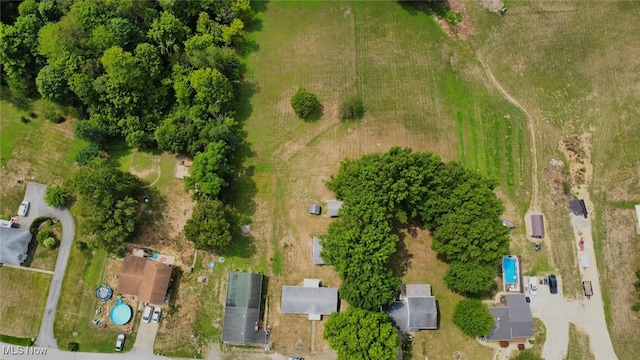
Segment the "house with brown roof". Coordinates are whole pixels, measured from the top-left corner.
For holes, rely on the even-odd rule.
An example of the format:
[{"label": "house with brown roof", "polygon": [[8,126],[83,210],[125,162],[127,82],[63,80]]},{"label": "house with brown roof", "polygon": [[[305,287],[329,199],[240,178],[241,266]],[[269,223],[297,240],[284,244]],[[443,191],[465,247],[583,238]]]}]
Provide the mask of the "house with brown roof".
[{"label": "house with brown roof", "polygon": [[124,295],[128,295],[137,296],[139,301],[155,305],[160,305],[164,304],[172,273],[172,266],[150,258],[141,257],[129,255],[125,257],[118,278],[117,290]]}]

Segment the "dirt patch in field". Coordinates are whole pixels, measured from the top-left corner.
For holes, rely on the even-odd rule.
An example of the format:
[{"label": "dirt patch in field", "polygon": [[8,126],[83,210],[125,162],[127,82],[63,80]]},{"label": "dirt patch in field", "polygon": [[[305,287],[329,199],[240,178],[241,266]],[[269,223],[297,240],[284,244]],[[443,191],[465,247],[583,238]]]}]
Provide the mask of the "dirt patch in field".
[{"label": "dirt patch in field", "polygon": [[545,197],[556,205],[560,205],[566,202],[566,197],[571,185],[571,178],[567,169],[563,161],[555,158],[552,158],[547,165],[544,178],[547,185],[550,191]]},{"label": "dirt patch in field", "polygon": [[569,173],[572,179],[571,186],[579,188],[588,184],[588,179],[591,179],[592,170],[591,159],[591,133],[583,133],[585,134],[562,137],[558,140],[558,147],[569,162]]}]

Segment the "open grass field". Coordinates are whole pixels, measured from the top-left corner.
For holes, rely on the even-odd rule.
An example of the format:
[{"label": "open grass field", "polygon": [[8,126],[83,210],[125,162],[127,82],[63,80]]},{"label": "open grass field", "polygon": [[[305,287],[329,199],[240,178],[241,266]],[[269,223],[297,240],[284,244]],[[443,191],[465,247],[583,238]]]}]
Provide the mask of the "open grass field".
[{"label": "open grass field", "polygon": [[21,338],[35,338],[38,334],[51,279],[51,275],[32,271],[7,267],[0,267],[0,311],[0,334]]},{"label": "open grass field", "polygon": [[[640,169],[639,114],[640,50],[632,40],[640,30],[635,14],[640,10],[640,3],[625,1],[606,3],[520,1],[510,4],[508,15],[498,21],[495,15],[470,6],[478,31],[472,41],[479,55],[492,66],[497,77],[513,96],[519,99],[533,113],[538,140],[539,174],[543,175],[552,157],[568,164],[569,160],[558,148],[559,139],[564,136],[591,134],[590,155],[593,172],[587,185],[573,186],[574,191],[590,196],[593,206],[591,213],[594,229],[594,238],[607,320],[616,354],[621,359],[635,359],[640,351],[640,318],[630,310],[636,299],[633,293],[634,272],[640,268],[640,244],[635,233],[635,215],[631,205],[640,203]],[[565,202],[554,202],[552,189],[542,180],[545,190],[541,191],[542,206],[547,217],[552,243],[552,265],[560,270],[570,291],[577,295],[580,290],[575,255]]]},{"label": "open grass field", "polygon": [[[74,138],[72,128],[73,118],[69,117],[63,124],[53,124],[44,117],[45,112],[55,109],[53,105],[43,100],[39,100],[29,103],[26,109],[19,108],[4,100],[0,100],[0,113],[2,117],[0,124],[0,177],[4,180],[0,189],[0,214],[15,214],[24,196],[25,181],[34,181],[49,184],[57,184],[66,178],[75,168],[73,161],[75,153],[85,146],[86,142]],[[30,120],[26,124],[21,121],[21,116]],[[35,113],[36,118],[30,117],[29,112]]]}]

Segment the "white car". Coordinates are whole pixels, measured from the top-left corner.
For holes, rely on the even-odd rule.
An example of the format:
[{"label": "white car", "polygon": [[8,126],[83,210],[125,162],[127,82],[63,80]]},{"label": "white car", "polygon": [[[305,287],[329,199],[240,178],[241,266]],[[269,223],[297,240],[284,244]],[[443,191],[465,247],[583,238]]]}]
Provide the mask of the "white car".
[{"label": "white car", "polygon": [[26,201],[25,201],[21,203],[21,204],[18,211],[18,216],[27,216],[28,210],[29,212],[30,202]]},{"label": "white car", "polygon": [[115,349],[115,351],[121,351],[123,348],[125,339],[125,335],[123,334],[119,334],[117,338]]},{"label": "white car", "polygon": [[154,310],[154,308],[148,305],[146,305],[143,311],[142,320],[144,323],[148,323],[151,321],[151,317]]},{"label": "white car", "polygon": [[161,309],[160,307],[156,307],[153,312],[152,321],[154,323],[158,323],[161,317]]},{"label": "white car", "polygon": [[528,285],[529,289],[529,293],[532,295],[536,295],[538,290],[538,278],[534,276],[533,276],[529,278],[529,283]]}]

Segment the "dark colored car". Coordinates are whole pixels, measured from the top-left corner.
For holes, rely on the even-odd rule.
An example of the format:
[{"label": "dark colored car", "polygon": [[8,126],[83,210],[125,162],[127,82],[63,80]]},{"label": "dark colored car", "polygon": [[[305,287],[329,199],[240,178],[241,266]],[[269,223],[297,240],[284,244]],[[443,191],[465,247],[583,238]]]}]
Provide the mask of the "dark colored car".
[{"label": "dark colored car", "polygon": [[558,292],[558,285],[556,276],[552,274],[553,275],[549,275],[548,280],[549,285],[551,294],[557,294]]}]

